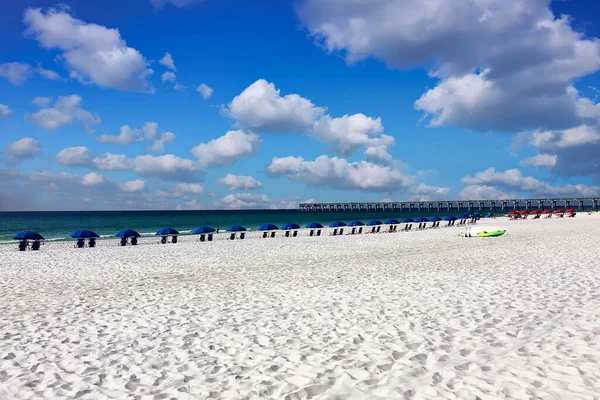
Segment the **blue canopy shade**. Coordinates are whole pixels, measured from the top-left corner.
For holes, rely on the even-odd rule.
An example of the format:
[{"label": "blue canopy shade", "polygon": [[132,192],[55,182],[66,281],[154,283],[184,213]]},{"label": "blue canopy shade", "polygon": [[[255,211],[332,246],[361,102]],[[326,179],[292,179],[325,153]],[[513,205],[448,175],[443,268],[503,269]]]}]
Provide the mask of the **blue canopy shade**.
[{"label": "blue canopy shade", "polygon": [[306,228],[313,229],[318,229],[323,228],[323,225],[317,222],[312,222],[308,224],[307,223]]},{"label": "blue canopy shade", "polygon": [[179,235],[179,232],[176,230],[172,228],[163,228],[158,231],[157,231],[156,235],[159,236],[175,235]]},{"label": "blue canopy shade", "polygon": [[122,229],[114,236],[119,237],[140,237],[141,235],[136,231],[129,229]]},{"label": "blue canopy shade", "polygon": [[356,220],[352,221],[347,225],[350,226],[364,226],[364,223],[360,221]]},{"label": "blue canopy shade", "polygon": [[246,231],[248,230],[244,227],[239,225],[232,225],[227,228],[226,231],[233,232],[237,232]]},{"label": "blue canopy shade", "polygon": [[13,237],[13,239],[18,240],[44,240],[44,237],[38,233],[29,231],[22,231],[24,232],[20,232]]},{"label": "blue canopy shade", "polygon": [[429,220],[427,218],[423,217],[417,217],[419,218],[415,219],[415,222],[421,223],[424,222],[429,222]]},{"label": "blue canopy shade", "polygon": [[198,228],[197,228],[192,231],[192,234],[204,234],[211,233],[215,232],[215,229],[211,227],[200,227]]},{"label": "blue canopy shade", "polygon": [[337,221],[330,224],[329,227],[334,228],[347,226],[344,222],[338,221]]},{"label": "blue canopy shade", "polygon": [[69,235],[73,238],[98,238],[99,236],[98,234],[92,231],[88,230],[78,230],[73,232]]},{"label": "blue canopy shade", "polygon": [[269,230],[278,230],[279,228],[279,227],[273,224],[263,224],[258,227],[258,230],[262,231]]},{"label": "blue canopy shade", "polygon": [[289,223],[282,226],[281,229],[286,230],[296,229],[300,229],[300,226],[297,224],[293,223]]},{"label": "blue canopy shade", "polygon": [[484,218],[489,218],[493,215],[490,213],[485,213],[484,216]]},{"label": "blue canopy shade", "polygon": [[474,213],[473,215],[472,213],[472,218],[479,218],[481,217],[479,213]]},{"label": "blue canopy shade", "polygon": [[443,219],[437,216],[433,216],[435,217],[431,217],[430,216],[429,221],[434,222],[440,221]]},{"label": "blue canopy shade", "polygon": [[460,214],[462,215],[458,215],[457,218],[460,219],[465,219],[469,218],[469,215],[467,214]]},{"label": "blue canopy shade", "polygon": [[411,223],[415,221],[411,218],[405,217],[407,218],[404,218],[400,221],[403,223]]},{"label": "blue canopy shade", "polygon": [[368,221],[367,225],[370,226],[382,225],[383,223],[381,221],[377,220],[373,220],[369,222]]},{"label": "blue canopy shade", "polygon": [[389,219],[385,221],[385,224],[390,224],[390,225],[394,224],[398,224],[401,222],[395,219]]},{"label": "blue canopy shade", "polygon": [[453,216],[446,216],[445,218],[444,216],[444,221],[453,221],[458,219],[457,217]]}]

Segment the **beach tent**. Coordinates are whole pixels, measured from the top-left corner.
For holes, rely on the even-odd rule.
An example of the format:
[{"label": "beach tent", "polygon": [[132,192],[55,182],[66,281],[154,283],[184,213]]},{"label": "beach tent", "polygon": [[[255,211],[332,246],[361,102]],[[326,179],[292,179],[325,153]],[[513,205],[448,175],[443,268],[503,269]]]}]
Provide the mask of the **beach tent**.
[{"label": "beach tent", "polygon": [[175,235],[179,235],[179,232],[176,230],[172,228],[163,228],[158,231],[157,230],[156,236],[162,236]]},{"label": "beach tent", "polygon": [[392,225],[398,224],[401,222],[395,219],[389,219],[385,221],[385,224]]},{"label": "beach tent", "polygon": [[427,218],[423,217],[418,217],[414,222],[420,223],[425,222],[429,222],[429,220]]},{"label": "beach tent", "polygon": [[141,235],[136,231],[129,229],[122,229],[114,236],[119,237],[141,237]]},{"label": "beach tent", "polygon": [[355,220],[353,221],[352,221],[347,225],[352,227],[357,226],[364,226],[364,223],[360,221]]},{"label": "beach tent", "polygon": [[337,221],[330,224],[329,227],[334,228],[347,226],[344,222],[338,221]]},{"label": "beach tent", "polygon": [[319,229],[323,228],[323,225],[317,222],[312,222],[308,224],[307,223],[306,228],[313,229]]},{"label": "beach tent", "polygon": [[373,220],[369,222],[368,221],[367,226],[373,226],[382,225],[383,223],[381,221],[377,220]]},{"label": "beach tent", "polygon": [[279,229],[279,227],[273,224],[263,224],[258,227],[259,232],[260,231],[264,231],[277,230]]},{"label": "beach tent", "polygon": [[192,232],[192,234],[206,234],[215,232],[215,229],[211,227],[201,227],[194,229]]},{"label": "beach tent", "polygon": [[24,231],[16,234],[13,238],[15,240],[44,240],[44,237],[38,233],[29,231]]},{"label": "beach tent", "polygon": [[284,225],[280,228],[283,230],[287,230],[300,229],[300,226],[297,224],[293,223],[289,223]]},{"label": "beach tent", "polygon": [[239,225],[232,225],[227,228],[226,231],[233,232],[239,232],[246,231],[248,230],[244,227]]},{"label": "beach tent", "polygon": [[405,217],[407,218],[404,218],[400,221],[403,223],[409,223],[416,222],[411,218]]},{"label": "beach tent", "polygon": [[90,238],[99,238],[98,234],[92,231],[88,230],[78,230],[73,232],[69,235],[73,238],[81,239]]}]

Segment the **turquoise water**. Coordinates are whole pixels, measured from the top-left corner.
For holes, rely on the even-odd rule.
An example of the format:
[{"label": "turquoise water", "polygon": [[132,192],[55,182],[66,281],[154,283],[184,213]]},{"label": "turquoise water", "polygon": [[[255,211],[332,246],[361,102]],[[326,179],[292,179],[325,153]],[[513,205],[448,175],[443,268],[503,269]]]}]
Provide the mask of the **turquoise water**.
[{"label": "turquoise water", "polygon": [[[157,230],[164,227],[172,227],[184,234],[200,226],[210,226],[224,230],[228,226],[235,224],[243,225],[250,230],[256,230],[262,223],[272,223],[279,226],[288,223],[296,223],[302,226],[313,221],[319,222],[326,226],[335,221],[361,220],[366,223],[374,219],[384,220],[390,218],[400,219],[404,217],[427,216],[439,215],[439,213],[381,212],[357,212],[309,213],[296,210],[272,210],[214,211],[202,210],[200,211],[118,211],[58,212],[0,212],[0,243],[12,242],[12,238],[18,231],[29,230],[40,233],[48,240],[68,240],[70,233],[78,229],[91,229],[103,237],[111,237],[121,229],[127,228],[136,230],[144,235],[154,235]],[[455,210],[454,214],[462,213]]]}]

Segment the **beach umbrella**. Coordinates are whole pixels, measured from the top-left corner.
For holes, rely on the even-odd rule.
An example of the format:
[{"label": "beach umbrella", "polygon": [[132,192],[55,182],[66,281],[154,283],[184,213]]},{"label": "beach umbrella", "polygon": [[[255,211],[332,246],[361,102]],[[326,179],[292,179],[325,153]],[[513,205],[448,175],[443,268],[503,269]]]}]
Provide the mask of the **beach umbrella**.
[{"label": "beach umbrella", "polygon": [[360,221],[355,220],[353,221],[352,221],[347,225],[352,227],[357,226],[364,226],[364,223]]},{"label": "beach umbrella", "polygon": [[417,217],[419,218],[415,219],[415,222],[420,223],[425,222],[429,222],[429,220],[427,218],[423,217]]},{"label": "beach umbrella", "polygon": [[246,231],[248,230],[244,227],[239,225],[232,225],[227,228],[226,231],[233,232],[237,232]]},{"label": "beach umbrella", "polygon": [[261,231],[278,230],[279,228],[279,227],[273,224],[272,224],[266,223],[268,224],[263,224],[258,227],[258,230]]},{"label": "beach umbrella", "polygon": [[289,223],[284,225],[280,228],[283,230],[289,230],[296,229],[300,229],[300,226],[297,224],[293,223]]},{"label": "beach umbrella", "polygon": [[493,215],[490,213],[485,213],[484,216],[484,218],[489,218]]},{"label": "beach umbrella", "polygon": [[553,212],[550,210],[546,210],[548,209],[544,210],[543,209],[542,214],[550,214]]},{"label": "beach umbrella", "polygon": [[193,234],[204,234],[211,233],[215,232],[215,229],[211,227],[207,227],[203,226],[205,227],[200,227],[193,230],[192,233]]},{"label": "beach umbrella", "polygon": [[528,215],[529,213],[529,211],[525,210],[521,210],[519,213],[522,215]]},{"label": "beach umbrella", "polygon": [[24,231],[16,234],[13,238],[15,240],[44,240],[44,237],[38,233],[29,231]]},{"label": "beach umbrella", "polygon": [[337,221],[330,224],[329,227],[334,228],[347,226],[344,222],[338,221]]},{"label": "beach umbrella", "polygon": [[163,228],[158,231],[157,230],[156,236],[179,235],[179,232],[176,230],[172,228]]},{"label": "beach umbrella", "polygon": [[79,239],[86,238],[99,238],[98,234],[92,231],[88,230],[78,230],[73,232],[69,235],[73,238],[77,238]]},{"label": "beach umbrella", "polygon": [[567,208],[566,213],[572,213],[576,211],[573,209],[568,209]]},{"label": "beach umbrella", "polygon": [[404,218],[400,221],[403,223],[411,223],[415,221],[411,218],[405,217],[407,218]]},{"label": "beach umbrella", "polygon": [[401,222],[395,219],[389,219],[385,221],[385,224],[393,225],[398,224]]},{"label": "beach umbrella", "polygon": [[323,225],[317,222],[312,222],[308,224],[307,223],[306,228],[313,229],[318,229],[323,228]]},{"label": "beach umbrella", "polygon": [[114,236],[119,237],[141,237],[141,235],[136,231],[129,229],[122,229]]},{"label": "beach umbrella", "polygon": [[[468,219],[469,217],[469,215],[467,214],[460,214],[462,215],[458,215],[457,218],[460,219]],[[418,222],[420,221],[415,221]]]},{"label": "beach umbrella", "polygon": [[533,215],[538,214],[542,213],[539,211],[541,210],[532,210],[530,214],[535,214]]},{"label": "beach umbrella", "polygon": [[383,223],[381,221],[377,220],[373,220],[371,221],[366,225],[371,226],[382,225]]},{"label": "beach umbrella", "polygon": [[480,214],[478,213],[474,213],[473,215],[472,213],[472,218],[477,218],[477,219],[481,218]]},{"label": "beach umbrella", "polygon": [[458,219],[457,217],[453,216],[447,216],[442,219],[445,221],[454,221]]},{"label": "beach umbrella", "polygon": [[559,213],[564,213],[565,211],[561,209],[557,210],[555,210],[554,213],[561,214]]},{"label": "beach umbrella", "polygon": [[429,221],[433,222],[437,222],[442,220],[443,219],[437,216],[435,216],[430,218],[429,217]]}]

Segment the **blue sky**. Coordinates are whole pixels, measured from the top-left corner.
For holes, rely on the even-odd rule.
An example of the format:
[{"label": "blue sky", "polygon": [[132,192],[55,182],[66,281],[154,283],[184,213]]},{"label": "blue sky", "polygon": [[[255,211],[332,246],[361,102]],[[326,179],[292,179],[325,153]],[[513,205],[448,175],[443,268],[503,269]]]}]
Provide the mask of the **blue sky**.
[{"label": "blue sky", "polygon": [[129,209],[291,208],[303,201],[358,201],[522,197],[600,196],[598,157],[600,146],[600,79],[600,30],[595,19],[599,6],[591,1],[497,0],[461,0],[445,6],[438,1],[382,0],[376,4],[355,0],[242,1],[238,0],[111,0],[100,3],[79,1],[61,4],[44,0],[3,5],[0,26],[0,210]]}]

